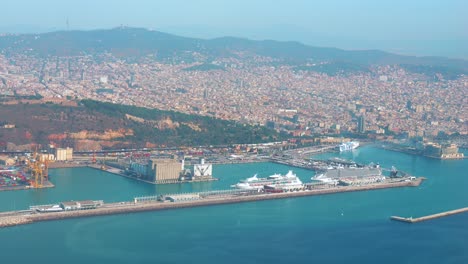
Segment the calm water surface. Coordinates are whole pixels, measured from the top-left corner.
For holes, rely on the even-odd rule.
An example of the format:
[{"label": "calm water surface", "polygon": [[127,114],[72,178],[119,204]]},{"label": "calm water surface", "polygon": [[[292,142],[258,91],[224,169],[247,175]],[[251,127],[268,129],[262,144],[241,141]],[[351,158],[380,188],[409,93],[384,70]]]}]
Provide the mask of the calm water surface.
[{"label": "calm water surface", "polygon": [[[1,263],[233,263],[457,263],[468,263],[468,213],[411,225],[393,222],[388,219],[391,215],[411,216],[415,217],[447,210],[468,206],[468,160],[442,161],[383,150],[368,146],[345,154],[323,154],[320,158],[337,156],[365,163],[378,162],[384,167],[395,166],[411,174],[428,178],[420,187],[349,193],[249,203],[100,217],[73,219],[62,221],[46,222],[0,230],[0,243]],[[59,169],[51,171],[51,179],[57,187],[52,189],[6,192],[0,192],[0,211],[26,208],[30,205],[82,199],[103,199],[108,202],[113,201],[130,200],[135,196],[152,194],[197,191],[215,189],[225,189],[239,180],[253,175],[266,176],[276,172],[285,173],[291,168],[306,182],[314,172],[268,163],[259,164],[219,165],[214,167],[214,173],[221,181],[205,183],[154,186],[90,169]]]}]

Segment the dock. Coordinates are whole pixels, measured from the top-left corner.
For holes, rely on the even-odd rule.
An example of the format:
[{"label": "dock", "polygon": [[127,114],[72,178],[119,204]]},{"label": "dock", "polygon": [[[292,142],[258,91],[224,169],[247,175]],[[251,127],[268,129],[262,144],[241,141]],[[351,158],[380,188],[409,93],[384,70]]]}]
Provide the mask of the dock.
[{"label": "dock", "polygon": [[140,181],[143,182],[154,185],[169,184],[189,183],[200,182],[204,182],[217,181],[220,179],[216,178],[205,178],[193,180],[182,180],[178,179],[162,181],[157,181],[155,182],[142,179],[128,175],[127,176],[124,172],[123,174],[121,169],[109,166],[109,165],[104,168],[96,164],[88,164],[87,167],[98,170],[106,172],[120,176],[134,180]]},{"label": "dock", "polygon": [[458,209],[444,212],[430,215],[417,218],[406,218],[398,216],[391,216],[390,219],[396,221],[407,223],[416,223],[424,221],[426,221],[439,218],[462,213],[468,212],[468,206],[464,208]]},{"label": "dock", "polygon": [[103,205],[95,209],[44,213],[39,213],[28,210],[7,212],[0,213],[0,228],[35,223],[35,222],[94,216],[120,214],[126,214],[136,212],[164,210],[173,209],[238,203],[291,198],[349,192],[365,191],[390,188],[405,187],[416,187],[420,185],[424,179],[422,176],[412,181],[394,181],[358,186],[339,186],[326,188],[310,189],[292,192],[276,193],[265,193],[237,194],[232,192],[218,191],[221,195],[204,197],[200,196],[200,199],[174,202],[162,202],[155,199],[136,199],[133,201],[127,201],[115,203],[103,203]]},{"label": "dock", "polygon": [[53,183],[47,180],[43,184],[40,188],[36,188],[29,186],[31,185],[26,185],[8,186],[2,186],[0,187],[0,191],[8,191],[27,190],[35,189],[48,188],[54,188],[55,186]]}]

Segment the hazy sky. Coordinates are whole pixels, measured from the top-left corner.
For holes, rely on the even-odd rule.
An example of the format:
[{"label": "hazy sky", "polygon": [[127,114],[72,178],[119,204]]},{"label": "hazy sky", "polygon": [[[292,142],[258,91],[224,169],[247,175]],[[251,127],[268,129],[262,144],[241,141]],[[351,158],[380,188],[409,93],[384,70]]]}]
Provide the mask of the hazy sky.
[{"label": "hazy sky", "polygon": [[326,0],[320,1],[306,0],[125,0],[1,0],[0,31],[47,31],[57,29],[65,29],[68,17],[70,29],[85,29],[108,28],[124,25],[149,28],[189,36],[209,38],[229,35],[259,39],[296,40],[312,45],[321,46],[330,46],[348,49],[379,49],[406,54],[448,56],[468,59],[468,0]]}]

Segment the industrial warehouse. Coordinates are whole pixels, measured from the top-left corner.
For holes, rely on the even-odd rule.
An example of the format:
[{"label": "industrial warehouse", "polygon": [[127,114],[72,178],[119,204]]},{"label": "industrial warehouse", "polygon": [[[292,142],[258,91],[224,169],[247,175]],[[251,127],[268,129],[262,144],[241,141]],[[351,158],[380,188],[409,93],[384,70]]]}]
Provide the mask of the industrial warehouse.
[{"label": "industrial warehouse", "polygon": [[125,174],[139,180],[155,184],[164,184],[199,181],[212,181],[217,179],[212,177],[212,164],[207,164],[204,159],[201,159],[199,164],[195,164],[186,169],[186,167],[184,158],[180,161],[174,158],[159,158],[155,159],[151,159],[135,162],[131,162],[125,172]]}]

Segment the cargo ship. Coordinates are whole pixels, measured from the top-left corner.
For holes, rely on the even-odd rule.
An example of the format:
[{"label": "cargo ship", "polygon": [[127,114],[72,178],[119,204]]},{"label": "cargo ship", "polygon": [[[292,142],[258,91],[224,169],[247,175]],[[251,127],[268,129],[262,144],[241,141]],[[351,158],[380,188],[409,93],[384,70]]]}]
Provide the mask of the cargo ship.
[{"label": "cargo ship", "polygon": [[285,188],[289,186],[293,186],[302,185],[302,183],[298,177],[290,170],[286,175],[276,174],[271,175],[265,178],[259,178],[255,175],[240,182],[236,184],[231,186],[231,187],[239,189],[248,190],[264,190],[265,186],[276,187],[274,186]]},{"label": "cargo ship", "polygon": [[359,148],[359,142],[355,141],[351,141],[349,142],[345,142],[339,145],[339,151],[342,152],[352,150],[357,148],[358,146]]}]

